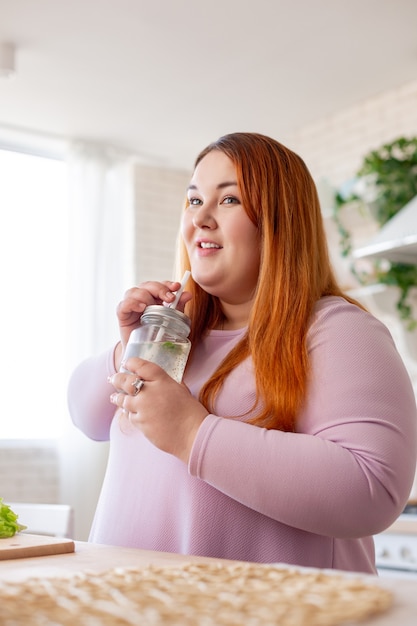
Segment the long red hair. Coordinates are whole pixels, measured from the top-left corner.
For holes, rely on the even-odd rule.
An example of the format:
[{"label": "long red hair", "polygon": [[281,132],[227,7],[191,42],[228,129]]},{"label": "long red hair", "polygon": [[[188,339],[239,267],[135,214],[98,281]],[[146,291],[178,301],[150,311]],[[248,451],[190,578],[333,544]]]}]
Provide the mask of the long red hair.
[{"label": "long red hair", "polygon": [[[228,355],[201,390],[200,400],[209,410],[213,410],[213,400],[225,377],[248,356],[253,360],[257,392],[263,408],[251,422],[262,427],[293,431],[298,413],[305,397],[309,375],[309,361],[306,344],[306,337],[314,304],[324,295],[337,295],[345,297],[338,285],[331,267],[316,187],[307,167],[299,156],[275,140],[257,133],[234,133],[222,137],[208,146],[197,157],[195,167],[211,150],[219,150],[228,156],[234,163],[243,206],[251,220],[259,228],[261,244],[261,259],[257,288],[246,335]],[[190,338],[193,344],[199,341],[207,331],[219,325],[223,317],[219,300],[204,291],[191,278],[186,288],[194,295],[186,310],[192,321]],[[182,272],[191,267],[184,244],[180,241],[180,259]]]}]

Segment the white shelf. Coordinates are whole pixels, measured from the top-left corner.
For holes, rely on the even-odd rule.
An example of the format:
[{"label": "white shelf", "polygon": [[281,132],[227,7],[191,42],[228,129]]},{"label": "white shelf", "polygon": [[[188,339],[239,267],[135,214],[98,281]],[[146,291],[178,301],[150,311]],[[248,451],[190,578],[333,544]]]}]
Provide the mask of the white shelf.
[{"label": "white shelf", "polygon": [[383,258],[395,262],[413,264],[417,264],[417,234],[413,234],[401,239],[386,242],[374,243],[356,250],[352,253],[354,258]]},{"label": "white shelf", "polygon": [[412,265],[417,264],[417,195],[400,211],[385,224],[366,246],[356,250],[353,254],[354,258],[383,258],[394,262],[407,263]]}]

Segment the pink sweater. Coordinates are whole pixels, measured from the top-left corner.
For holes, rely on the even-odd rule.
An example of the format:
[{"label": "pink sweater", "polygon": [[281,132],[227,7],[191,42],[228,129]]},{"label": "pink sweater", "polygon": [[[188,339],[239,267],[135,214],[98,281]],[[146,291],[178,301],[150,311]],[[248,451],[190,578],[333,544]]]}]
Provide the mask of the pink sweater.
[{"label": "pink sweater", "polygon": [[[410,380],[386,327],[369,314],[339,298],[327,297],[318,302],[307,339],[312,366],[312,379],[296,433],[268,430],[247,424],[243,419],[227,419],[252,407],[255,391],[251,360],[244,361],[228,378],[217,400],[215,414],[209,415],[198,430],[188,467],[174,457],[155,448],[138,430],[121,428],[108,399],[112,389],[105,379],[114,372],[113,350],[79,364],[69,383],[69,405],[74,424],[93,440],[111,440],[108,465],[90,537],[91,542],[258,562],[277,562],[323,568],[375,572],[372,535],[388,527],[402,511],[410,493],[416,464],[416,403]],[[245,331],[213,331],[198,347],[184,379],[194,395]]]}]

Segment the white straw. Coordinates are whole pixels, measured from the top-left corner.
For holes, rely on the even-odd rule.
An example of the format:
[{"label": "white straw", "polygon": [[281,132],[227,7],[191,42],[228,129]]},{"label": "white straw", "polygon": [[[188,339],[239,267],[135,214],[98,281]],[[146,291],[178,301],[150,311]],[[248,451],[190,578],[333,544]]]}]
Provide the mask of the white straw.
[{"label": "white straw", "polygon": [[174,300],[169,306],[169,308],[177,309],[176,308],[182,293],[189,278],[191,274],[191,272],[187,270],[186,270],[181,281],[180,286],[176,293],[175,299]]},{"label": "white straw", "polygon": [[[188,280],[191,274],[191,271],[186,270],[180,283],[180,287],[176,293],[176,296],[174,300],[167,308],[172,308],[176,309],[178,302]],[[155,338],[155,341],[162,341],[162,337],[164,336],[165,330],[169,322],[164,322],[160,327]]]}]

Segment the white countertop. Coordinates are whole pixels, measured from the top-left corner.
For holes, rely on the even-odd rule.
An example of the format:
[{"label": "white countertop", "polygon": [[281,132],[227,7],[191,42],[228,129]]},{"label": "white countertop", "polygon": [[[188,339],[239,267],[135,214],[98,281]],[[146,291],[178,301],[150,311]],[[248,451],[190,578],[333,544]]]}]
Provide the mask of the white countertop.
[{"label": "white countertop", "polygon": [[399,516],[399,517],[383,534],[387,533],[390,534],[408,534],[417,535],[417,514],[404,514]]}]

